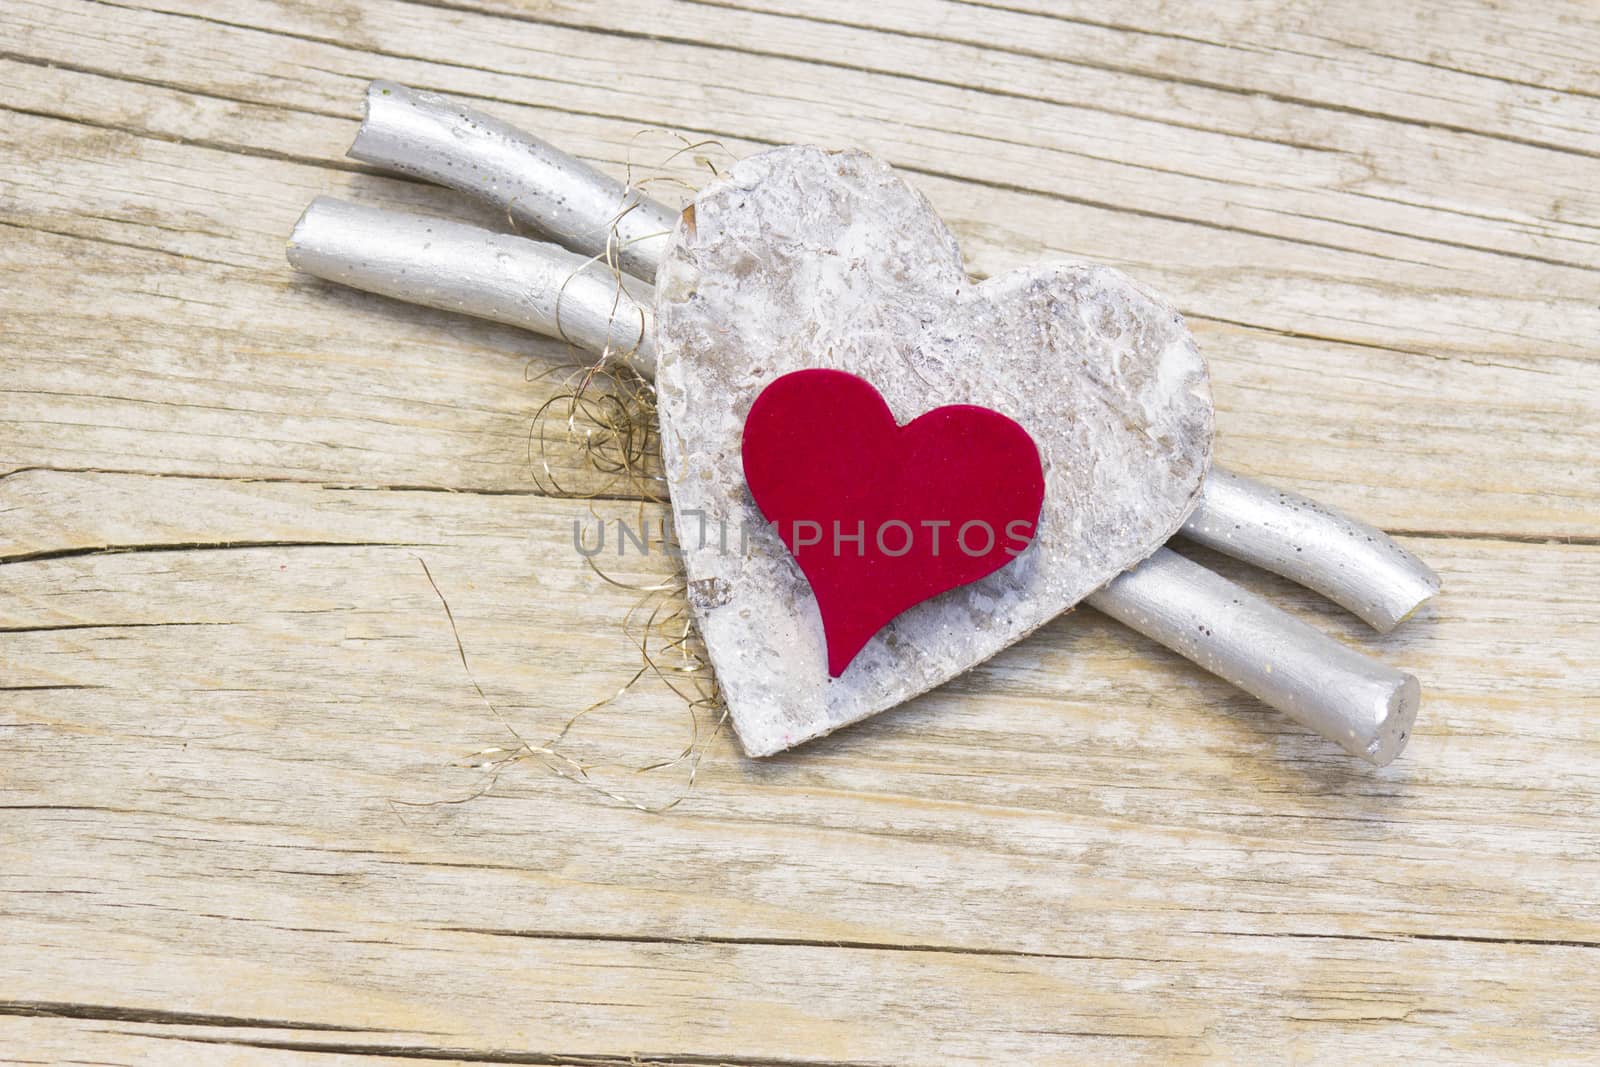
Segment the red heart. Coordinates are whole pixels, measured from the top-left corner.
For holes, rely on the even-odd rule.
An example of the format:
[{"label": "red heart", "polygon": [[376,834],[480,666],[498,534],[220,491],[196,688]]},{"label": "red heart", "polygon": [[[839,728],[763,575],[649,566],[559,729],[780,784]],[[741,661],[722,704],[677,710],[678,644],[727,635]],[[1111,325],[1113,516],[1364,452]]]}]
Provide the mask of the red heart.
[{"label": "red heart", "polygon": [[745,476],[756,504],[794,556],[816,595],[827,643],[830,675],[838,678],[869,639],[894,617],[919,602],[992,573],[1019,555],[1031,539],[1041,511],[1045,484],[1036,443],[1018,423],[994,410],[972,405],[940,406],[899,427],[880,393],[864,379],[841,371],[812,369],[780,376],[757,397],[745,422],[741,447]]}]

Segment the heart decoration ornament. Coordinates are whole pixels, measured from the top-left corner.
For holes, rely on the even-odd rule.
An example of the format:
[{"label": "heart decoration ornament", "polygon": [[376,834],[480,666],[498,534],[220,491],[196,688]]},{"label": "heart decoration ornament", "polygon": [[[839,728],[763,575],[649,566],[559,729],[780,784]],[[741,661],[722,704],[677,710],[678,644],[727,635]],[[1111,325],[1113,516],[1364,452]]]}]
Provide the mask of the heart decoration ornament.
[{"label": "heart decoration ornament", "polygon": [[[516,325],[596,354],[598,371],[620,360],[647,380],[662,366],[657,408],[693,605],[747,752],[764,756],[909,698],[982,660],[1081,599],[1379,767],[1395,759],[1411,734],[1422,692],[1416,676],[1365,656],[1160,543],[1182,523],[1182,536],[1317,591],[1386,634],[1441,592],[1439,575],[1382,531],[1314,501],[1210,465],[1211,412],[1205,368],[1174,310],[1112,270],[1086,266],[1036,267],[974,285],[965,275],[954,239],[927,204],[882,164],[860,155],[797,146],[747,159],[681,213],[525,132],[450,99],[382,81],[371,83],[352,158],[459,190],[559,243],[319,196],[295,225],[287,256],[300,271],[377,294]],[[939,449],[908,465],[911,427],[950,416],[951,407],[1007,418],[1037,446],[1030,459],[1044,490],[1033,542],[1014,559],[945,570],[926,558],[903,570],[887,550],[865,567],[832,573],[781,520],[817,507],[840,519],[912,508],[919,469],[949,464],[952,511],[972,513],[972,491],[1007,460],[961,473]],[[849,418],[824,396],[755,458],[739,449],[740,431],[762,437],[758,398],[796,375],[851,383],[879,398]],[[834,471],[808,486],[804,473],[853,435],[856,450],[834,450]],[[950,489],[924,476],[922,490]]]},{"label": "heart decoration ornament", "polygon": [[[750,755],[768,755],[898,704],[981,663],[1144,559],[1177,533],[1197,503],[1211,457],[1213,410],[1205,364],[1176,310],[1111,268],[1074,265],[1031,267],[975,283],[967,276],[955,238],[926,200],[884,164],[864,154],[790,145],[748,157],[697,196],[674,230],[656,272],[657,386],[665,468],[694,611],[742,745]],[[808,455],[801,437],[769,444],[751,472],[740,444],[757,397],[784,375],[810,370],[842,371],[874,386],[895,425],[949,406],[986,408],[1012,419],[1034,442],[1044,491],[1034,536],[1019,556],[897,612],[881,629],[864,616],[831,658],[825,623],[833,579],[813,584],[759,505],[785,477],[784,448],[795,447],[790,472]],[[840,407],[824,433],[859,434],[866,414]],[[860,650],[840,664],[837,652],[860,636]]]}]

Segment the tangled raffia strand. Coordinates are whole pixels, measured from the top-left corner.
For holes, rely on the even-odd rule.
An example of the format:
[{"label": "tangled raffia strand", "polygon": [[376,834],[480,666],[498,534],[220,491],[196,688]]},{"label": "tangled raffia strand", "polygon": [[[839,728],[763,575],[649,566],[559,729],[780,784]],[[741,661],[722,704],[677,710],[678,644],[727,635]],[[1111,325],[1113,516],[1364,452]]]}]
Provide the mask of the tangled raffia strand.
[{"label": "tangled raffia strand", "polygon": [[[474,751],[467,759],[489,774],[483,785],[466,796],[433,802],[391,802],[416,807],[465,803],[491,793],[505,770],[527,758],[537,759],[557,776],[574,781],[611,800],[648,813],[661,813],[678,805],[692,792],[705,751],[720,733],[728,714],[689,615],[685,587],[681,574],[657,586],[639,587],[620,582],[595,569],[607,581],[626,588],[641,588],[644,594],[623,617],[622,630],[640,652],[642,664],[618,690],[571,715],[558,733],[540,745],[529,741],[490,699],[473,672],[451,608],[423,558],[417,557],[426,579],[443,607],[463,670],[482,703],[516,742],[512,748],[494,747]],[[665,804],[651,805],[598,783],[589,772],[610,764],[584,763],[561,751],[559,746],[583,717],[616,701],[645,678],[656,677],[683,701],[690,718],[691,732],[685,747],[675,756],[632,768],[632,773],[645,774],[686,764],[689,774],[679,794]],[[704,731],[703,714],[716,712],[710,731]]]},{"label": "tangled raffia strand", "polygon": [[[529,741],[491,701],[475,676],[449,604],[424,560],[418,557],[423,573],[444,610],[462,667],[481,702],[514,739],[514,746],[482,749],[467,758],[489,773],[484,784],[468,796],[407,806],[465,803],[491,793],[504,770],[526,759],[537,759],[558,776],[576,782],[613,801],[647,812],[663,812],[681,803],[694,788],[701,760],[726,723],[728,713],[688,608],[686,577],[680,569],[663,582],[646,586],[623,582],[607,574],[588,556],[584,560],[601,580],[642,594],[621,619],[622,632],[640,653],[640,666],[615,692],[575,712],[556,734],[540,745]],[[555,368],[529,376],[532,381],[563,370],[571,376],[570,387],[545,401],[531,420],[527,457],[538,489],[548,496],[589,501],[591,514],[600,500],[637,500],[642,522],[644,509],[668,506],[661,460],[655,387],[627,362],[631,353],[606,350],[593,363],[577,368]],[[690,717],[690,738],[675,756],[632,768],[637,775],[687,765],[688,775],[681,792],[666,804],[649,805],[591,779],[590,771],[610,765],[578,761],[558,747],[584,717],[617,701],[645,679],[658,679],[682,701]],[[596,489],[580,493],[561,484],[550,464],[551,424],[563,427],[557,436],[567,450],[576,444],[582,467],[608,478]],[[616,279],[619,311],[623,291],[615,219],[603,258]],[[678,559],[669,523],[662,521],[654,546]],[[691,142],[683,141],[666,161],[717,142]],[[678,182],[693,191],[693,187],[675,178],[645,179],[635,185],[629,161],[629,189],[660,181]],[[716,167],[702,155],[694,157],[716,176]],[[704,723],[714,714],[709,731]]]}]

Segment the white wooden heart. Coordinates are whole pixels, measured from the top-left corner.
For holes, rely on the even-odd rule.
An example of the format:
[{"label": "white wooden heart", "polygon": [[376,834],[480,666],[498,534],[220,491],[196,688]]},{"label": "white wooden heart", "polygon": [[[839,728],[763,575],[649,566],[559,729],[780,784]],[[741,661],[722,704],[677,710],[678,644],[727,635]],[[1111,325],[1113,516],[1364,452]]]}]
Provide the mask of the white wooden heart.
[{"label": "white wooden heart", "polygon": [[[657,381],[665,466],[695,614],[744,749],[751,755],[771,754],[903,702],[974,666],[1072,606],[1174,536],[1195,505],[1210,461],[1213,415],[1207,369],[1178,313],[1119,272],[1100,266],[1036,266],[974,284],[966,274],[956,241],[926,200],[883,163],[865,154],[794,145],[748,157],[699,195],[675,231],[656,278]],[[867,645],[840,678],[829,679],[821,618],[806,580],[747,492],[739,455],[743,422],[757,394],[778,376],[810,366],[847,370],[876,385],[900,423],[950,402],[986,405],[1021,422],[1040,448],[1047,486],[1035,542],[1012,563],[979,582],[949,591],[902,614]]]}]

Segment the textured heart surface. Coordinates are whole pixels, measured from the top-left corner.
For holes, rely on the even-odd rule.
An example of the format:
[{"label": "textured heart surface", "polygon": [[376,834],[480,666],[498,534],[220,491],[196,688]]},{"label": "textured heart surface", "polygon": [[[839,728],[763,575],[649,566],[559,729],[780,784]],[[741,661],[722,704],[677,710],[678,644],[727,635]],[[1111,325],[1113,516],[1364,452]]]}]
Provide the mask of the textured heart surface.
[{"label": "textured heart surface", "polygon": [[1019,423],[994,410],[971,405],[948,405],[920,415],[901,428],[879,392],[863,378],[840,371],[813,368],[784,375],[766,388],[752,406],[743,430],[741,462],[755,503],[797,561],[815,595],[826,638],[829,674],[837,678],[871,637],[897,614],[931,597],[989,575],[1022,553],[1031,541],[1043,500],[1043,475],[1037,447]]},{"label": "textured heart surface", "polygon": [[[752,755],[770,754],[902,702],[980,663],[1066,609],[1165,543],[1193,510],[1210,460],[1213,414],[1206,368],[1177,312],[1112,268],[1076,265],[1026,268],[975,283],[966,274],[955,239],[925,199],[880,161],[861,153],[793,145],[748,157],[699,194],[674,231],[656,278],[657,381],[663,456],[693,609],[743,747]],[[786,373],[813,368],[846,371],[874,383],[898,424],[945,404],[971,404],[1006,413],[1036,442],[1046,486],[1034,541],[1017,559],[989,575],[913,605],[876,633],[839,677],[829,676],[826,634],[813,589],[773,527],[765,522],[746,483],[741,456],[742,426],[761,391]]]}]

